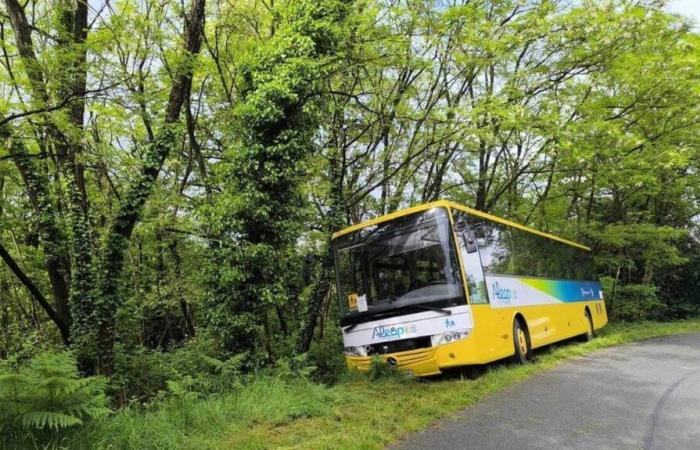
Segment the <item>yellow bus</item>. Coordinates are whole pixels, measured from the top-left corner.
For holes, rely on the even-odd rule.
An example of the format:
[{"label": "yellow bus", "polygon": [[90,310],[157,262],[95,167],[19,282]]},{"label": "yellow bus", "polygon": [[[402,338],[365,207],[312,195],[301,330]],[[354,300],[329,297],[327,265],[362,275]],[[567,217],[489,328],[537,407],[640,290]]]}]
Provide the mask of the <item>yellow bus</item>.
[{"label": "yellow bus", "polygon": [[348,367],[367,370],[375,354],[388,363],[419,376],[435,375],[447,368],[486,363],[510,357],[521,363],[529,360],[533,349],[576,336],[591,339],[595,331],[608,323],[601,286],[595,279],[589,247],[448,201],[440,200],[379,217],[347,228],[334,234],[332,239],[345,355]]}]

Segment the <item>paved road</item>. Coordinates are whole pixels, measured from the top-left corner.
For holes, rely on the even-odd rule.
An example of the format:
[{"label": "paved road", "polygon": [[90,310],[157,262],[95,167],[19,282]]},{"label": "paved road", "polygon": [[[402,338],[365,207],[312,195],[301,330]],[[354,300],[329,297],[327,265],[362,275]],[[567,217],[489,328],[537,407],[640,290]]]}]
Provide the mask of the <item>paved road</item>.
[{"label": "paved road", "polygon": [[568,362],[489,397],[451,418],[439,422],[429,429],[409,436],[393,449],[497,449],[501,450],[548,449],[640,449],[649,450],[700,449],[700,333],[659,338],[609,349]]}]

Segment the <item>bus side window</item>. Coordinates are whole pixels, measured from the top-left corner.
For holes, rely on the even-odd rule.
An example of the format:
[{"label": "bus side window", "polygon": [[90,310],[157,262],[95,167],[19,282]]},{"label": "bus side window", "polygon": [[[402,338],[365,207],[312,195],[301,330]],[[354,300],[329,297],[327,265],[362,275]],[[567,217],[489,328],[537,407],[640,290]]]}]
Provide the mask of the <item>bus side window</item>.
[{"label": "bus side window", "polygon": [[472,304],[488,304],[488,299],[482,266],[478,250],[476,244],[476,239],[472,232],[466,230],[460,233],[460,245],[468,287],[470,298]]},{"label": "bus side window", "polygon": [[483,270],[488,273],[499,274],[511,274],[514,267],[514,262],[512,256],[512,243],[508,230],[496,224],[486,223],[483,222],[470,225],[474,231],[477,239]]}]

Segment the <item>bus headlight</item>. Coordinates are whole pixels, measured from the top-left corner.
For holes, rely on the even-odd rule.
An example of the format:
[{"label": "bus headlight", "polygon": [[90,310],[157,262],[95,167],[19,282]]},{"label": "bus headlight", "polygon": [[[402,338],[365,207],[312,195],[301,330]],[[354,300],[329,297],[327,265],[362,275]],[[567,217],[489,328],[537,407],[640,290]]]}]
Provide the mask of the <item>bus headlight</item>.
[{"label": "bus headlight", "polygon": [[344,347],[344,354],[347,356],[354,356],[358,357],[367,356],[367,350],[365,346],[352,346],[348,347]]},{"label": "bus headlight", "polygon": [[470,330],[466,329],[462,330],[458,330],[445,332],[446,333],[431,336],[431,340],[432,346],[436,346],[449,343],[467,338],[470,334]]}]

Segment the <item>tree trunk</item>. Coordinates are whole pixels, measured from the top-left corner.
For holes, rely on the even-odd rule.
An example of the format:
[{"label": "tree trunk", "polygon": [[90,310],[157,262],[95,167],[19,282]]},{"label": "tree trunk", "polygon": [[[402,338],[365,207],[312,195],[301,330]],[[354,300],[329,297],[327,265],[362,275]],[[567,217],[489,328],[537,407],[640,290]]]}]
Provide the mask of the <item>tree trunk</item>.
[{"label": "tree trunk", "polygon": [[[317,275],[307,309],[303,325],[297,345],[297,353],[304,353],[308,351],[312,342],[317,321],[325,298],[334,280],[334,261],[331,244],[327,242],[319,263]],[[333,184],[330,195],[329,209],[324,230],[329,234],[342,227],[342,188],[337,158],[332,159],[329,174]]]},{"label": "tree trunk", "polygon": [[[178,292],[179,302],[184,323],[189,337],[194,337],[196,333],[196,330],[192,314],[191,309],[182,291],[181,287],[178,287]],[[177,241],[173,239],[170,244],[170,248],[174,261],[174,268],[176,279],[181,280],[181,258],[177,248]]]},{"label": "tree trunk", "polygon": [[193,0],[185,25],[185,47],[186,57],[178,76],[174,81],[170,93],[163,126],[145,153],[143,164],[136,180],[127,191],[111,226],[103,250],[101,265],[102,278],[99,283],[99,292],[101,297],[97,312],[98,324],[98,368],[101,373],[108,376],[112,374],[113,366],[113,348],[115,336],[115,314],[120,302],[118,290],[124,259],[128,246],[128,242],[146,201],[151,194],[160,170],[166,159],[178,142],[174,124],[178,121],[185,98],[190,95],[194,60],[200,49],[205,17],[205,0]]},{"label": "tree trunk", "polygon": [[62,244],[65,237],[56,223],[57,213],[47,190],[48,181],[42,174],[42,169],[33,164],[31,160],[34,155],[29,154],[20,139],[14,139],[9,128],[5,127],[0,130],[0,138],[4,139],[5,143],[22,179],[37,220],[36,225],[40,236],[44,256],[44,260],[52,290],[56,313],[64,325],[70,326],[71,321],[69,309],[69,289],[66,278],[69,267],[68,257]]},{"label": "tree trunk", "polygon": [[4,246],[0,242],[0,256],[19,280],[27,289],[58,328],[65,346],[69,344],[69,331],[68,324],[64,322],[31,279],[26,275],[14,260]]},{"label": "tree trunk", "polygon": [[[47,254],[47,268],[52,285],[58,313],[64,317],[64,322],[75,328],[79,336],[84,334],[90,320],[91,293],[93,285],[92,278],[92,235],[88,219],[88,206],[84,178],[84,169],[77,156],[81,153],[82,145],[72,132],[64,133],[51,116],[46,116],[44,125],[49,142],[56,150],[59,171],[67,181],[70,213],[69,220],[73,234],[73,253],[72,282],[70,293],[63,275],[59,271],[60,259],[56,258],[50,248]],[[78,1],[74,10],[63,4],[57,6],[56,12],[63,26],[58,33],[61,38],[61,45],[68,55],[60,69],[67,81],[59,87],[60,101],[70,105],[69,116],[73,125],[82,130],[84,113],[86,78],[86,54],[83,45],[87,36],[87,20],[88,10],[86,2]],[[31,35],[31,28],[21,5],[15,0],[4,0],[9,12],[19,51],[31,88],[33,104],[40,107],[47,107],[50,97],[45,83],[46,79],[35,53]],[[46,206],[51,207],[45,182],[34,182],[30,194],[33,189],[39,216],[46,221],[55,221],[53,209],[45,210]],[[20,160],[17,164],[27,185],[27,177],[37,178],[37,172],[26,163],[22,169]],[[62,240],[57,232],[54,236],[47,236],[43,247],[60,247]],[[71,321],[71,313],[78,321]]]}]

